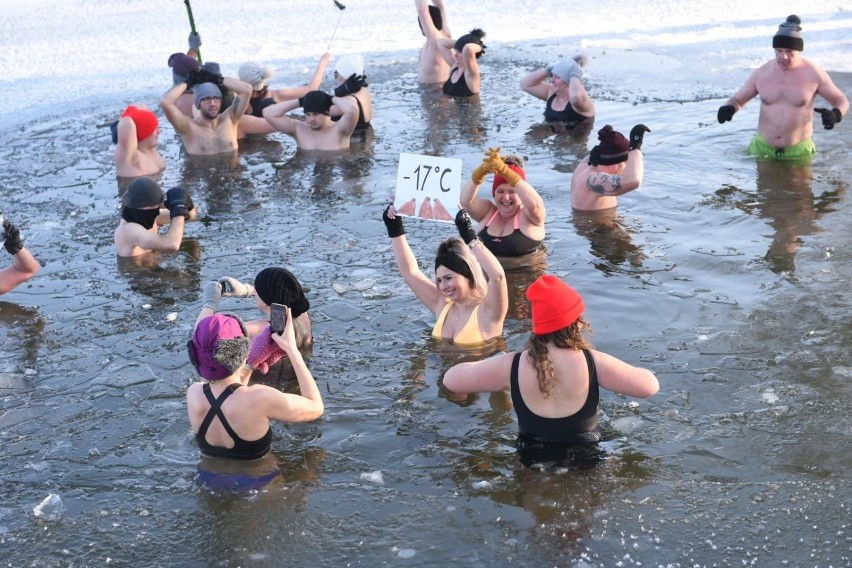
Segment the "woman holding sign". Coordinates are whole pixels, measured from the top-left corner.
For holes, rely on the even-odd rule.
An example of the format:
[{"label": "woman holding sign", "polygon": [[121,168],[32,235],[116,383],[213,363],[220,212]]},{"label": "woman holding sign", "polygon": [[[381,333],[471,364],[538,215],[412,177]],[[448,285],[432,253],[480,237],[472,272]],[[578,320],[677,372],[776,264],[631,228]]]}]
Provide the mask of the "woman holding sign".
[{"label": "woman holding sign", "polygon": [[[489,149],[482,165],[475,170],[461,192],[460,203],[478,223],[478,236],[486,247],[497,257],[517,257],[526,255],[541,249],[544,236],[545,205],[539,194],[525,180],[522,157],[511,155],[501,158],[498,149]],[[488,172],[494,173],[492,188],[493,201],[478,197],[477,193]]]},{"label": "woman holding sign", "polygon": [[456,214],[455,222],[461,238],[455,237],[443,241],[439,246],[435,259],[435,280],[431,280],[422,273],[406,239],[402,220],[390,205],[384,210],[383,217],[400,273],[409,287],[421,302],[436,315],[437,321],[432,332],[433,337],[446,340],[458,345],[479,345],[502,334],[504,321],[508,306],[508,294],[504,271],[496,258],[478,239],[470,217],[463,209]]}]

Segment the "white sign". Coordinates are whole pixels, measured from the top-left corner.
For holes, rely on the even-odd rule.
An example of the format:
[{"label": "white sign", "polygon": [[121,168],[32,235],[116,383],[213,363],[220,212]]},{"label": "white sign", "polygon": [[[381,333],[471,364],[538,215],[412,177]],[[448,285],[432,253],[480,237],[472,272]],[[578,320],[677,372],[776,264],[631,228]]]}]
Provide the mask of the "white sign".
[{"label": "white sign", "polygon": [[460,197],[462,160],[458,159],[401,153],[399,160],[396,189],[393,202],[396,214],[446,222],[453,222],[459,209],[458,205]]}]

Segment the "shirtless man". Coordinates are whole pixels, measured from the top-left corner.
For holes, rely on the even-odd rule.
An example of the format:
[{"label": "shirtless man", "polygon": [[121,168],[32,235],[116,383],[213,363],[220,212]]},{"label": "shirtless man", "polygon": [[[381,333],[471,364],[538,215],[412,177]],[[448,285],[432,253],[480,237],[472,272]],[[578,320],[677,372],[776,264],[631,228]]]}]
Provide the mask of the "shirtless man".
[{"label": "shirtless man", "polygon": [[434,5],[430,5],[428,0],[415,0],[421,32],[426,37],[426,41],[420,51],[418,65],[418,83],[425,84],[445,83],[450,73],[450,67],[442,53],[438,40],[445,39],[452,39],[447,23],[447,18],[442,0],[434,0]]},{"label": "shirtless man", "polygon": [[[237,134],[239,121],[248,108],[252,89],[251,85],[230,77],[224,78],[203,68],[190,72],[186,82],[178,84],[164,94],[160,101],[160,106],[169,121],[180,135],[187,153],[197,155],[209,155],[236,151],[238,147]],[[189,86],[194,89],[194,106],[201,112],[194,118],[187,117],[178,107],[176,103]],[[222,103],[222,93],[220,85],[234,92],[234,100],[224,113],[220,114]]]},{"label": "shirtless man", "polygon": [[[179,248],[183,237],[185,221],[196,217],[197,213],[191,198],[182,187],[172,188],[167,192],[165,202],[162,190],[158,184],[149,178],[141,177],[129,185],[123,200],[122,220],[114,233],[114,239],[117,255],[123,257],[139,256],[155,250],[159,251],[176,252]],[[168,230],[161,235],[158,230],[162,225],[169,225]]]},{"label": "shirtless man", "polygon": [[[792,15],[782,24],[773,39],[775,59],[766,63],[753,72],[739,91],[719,108],[717,116],[719,123],[730,121],[735,113],[758,94],[761,102],[757,132],[749,145],[748,152],[752,156],[777,159],[792,159],[808,157],[817,151],[811,138],[813,133],[813,112],[819,112],[825,129],[830,130],[848,113],[849,102],[842,92],[837,88],[825,71],[801,55],[803,44],[799,17]],[[833,109],[814,108],[817,93],[831,105]]]},{"label": "shirtless man", "polygon": [[114,156],[117,176],[122,177],[131,177],[148,176],[156,174],[165,169],[165,162],[158,150],[158,139],[159,129],[158,120],[155,114],[146,108],[130,105],[123,112],[117,126],[117,143]]},{"label": "shirtless man", "polygon": [[573,209],[589,211],[615,208],[617,204],[616,196],[625,194],[638,188],[642,182],[644,170],[643,156],[641,150],[644,134],[651,131],[644,125],[640,123],[632,128],[629,142],[624,136],[607,125],[598,132],[600,144],[594,147],[589,156],[582,161],[574,171],[571,183],[571,205]]},{"label": "shirtless man", "polygon": [[36,275],[39,269],[39,265],[28,250],[23,246],[23,241],[18,228],[8,220],[4,220],[0,232],[0,239],[7,252],[12,255],[14,261],[11,265],[0,270],[0,294],[4,294]]},{"label": "shirtless man", "polygon": [[[358,109],[348,96],[334,97],[322,91],[311,91],[302,98],[295,100],[285,101],[266,107],[263,111],[264,118],[279,131],[292,136],[301,150],[323,150],[330,151],[344,149],[350,147],[350,140],[358,119]],[[300,107],[304,109],[305,121],[295,120],[285,114]],[[332,105],[336,106],[341,112],[341,118],[334,123],[329,116]]]}]

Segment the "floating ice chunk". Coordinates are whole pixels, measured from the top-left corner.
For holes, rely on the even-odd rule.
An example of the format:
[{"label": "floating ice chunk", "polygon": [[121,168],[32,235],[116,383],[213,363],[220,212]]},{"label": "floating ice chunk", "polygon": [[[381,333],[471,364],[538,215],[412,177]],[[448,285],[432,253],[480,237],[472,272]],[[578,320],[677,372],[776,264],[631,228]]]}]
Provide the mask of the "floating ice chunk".
[{"label": "floating ice chunk", "polygon": [[408,548],[403,548],[405,549],[400,549],[396,555],[400,558],[406,559],[414,557],[416,554],[416,550]]},{"label": "floating ice chunk", "polygon": [[384,484],[383,473],[379,470],[371,472],[365,472],[360,474],[360,479],[382,485]]},{"label": "floating ice chunk", "polygon": [[177,313],[175,312],[171,312],[166,316],[166,320],[169,321],[175,321],[177,318]]},{"label": "floating ice chunk", "polygon": [[770,388],[761,393],[761,397],[763,401],[769,404],[775,404],[779,399],[778,395],[775,393],[774,389]]},{"label": "floating ice chunk", "polygon": [[33,513],[37,518],[41,518],[50,521],[54,521],[60,518],[63,508],[63,504],[59,495],[50,493],[43,501],[33,508]]},{"label": "floating ice chunk", "polygon": [[472,485],[473,489],[483,489],[487,488],[491,486],[490,482],[486,480],[481,480],[483,481],[474,482]]}]

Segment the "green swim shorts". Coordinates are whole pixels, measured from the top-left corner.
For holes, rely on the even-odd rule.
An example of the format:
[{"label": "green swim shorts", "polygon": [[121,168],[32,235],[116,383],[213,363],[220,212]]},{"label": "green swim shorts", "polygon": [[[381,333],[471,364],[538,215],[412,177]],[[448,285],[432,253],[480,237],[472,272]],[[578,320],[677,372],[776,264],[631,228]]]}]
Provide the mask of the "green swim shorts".
[{"label": "green swim shorts", "polygon": [[771,145],[758,133],[756,133],[750,143],[748,150],[748,155],[763,159],[786,160],[796,160],[809,159],[812,155],[816,153],[816,146],[811,139],[804,140],[792,146],[784,148],[777,148]]}]

